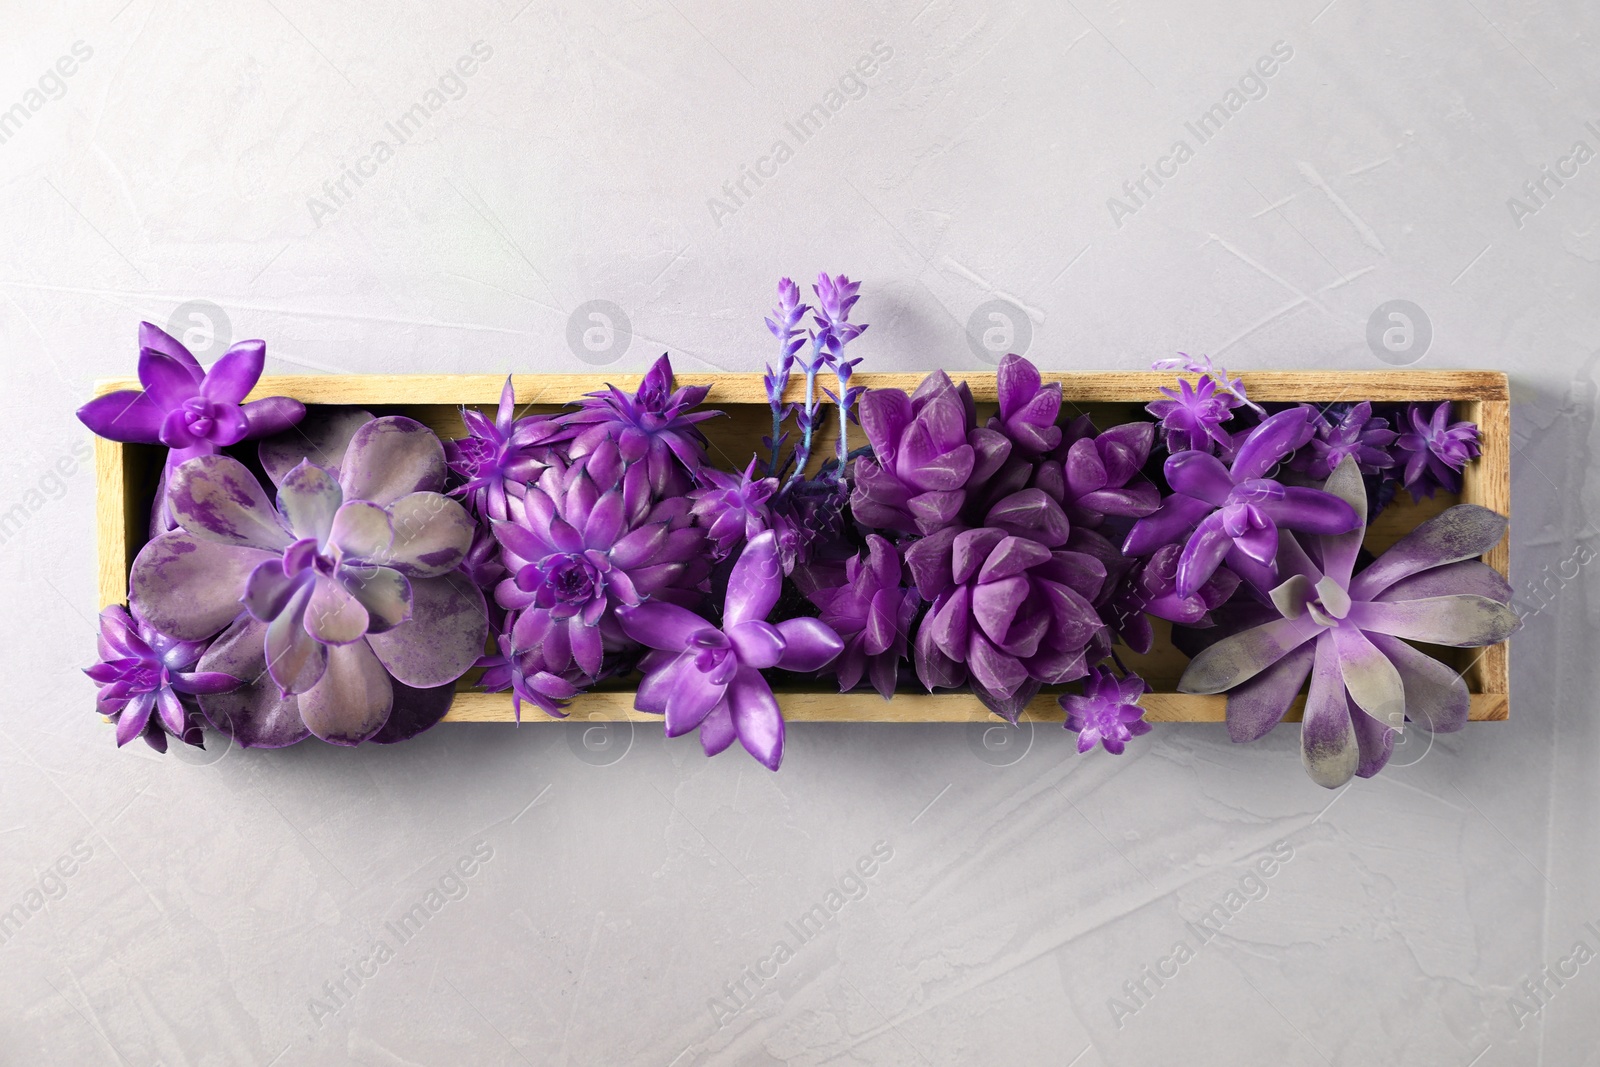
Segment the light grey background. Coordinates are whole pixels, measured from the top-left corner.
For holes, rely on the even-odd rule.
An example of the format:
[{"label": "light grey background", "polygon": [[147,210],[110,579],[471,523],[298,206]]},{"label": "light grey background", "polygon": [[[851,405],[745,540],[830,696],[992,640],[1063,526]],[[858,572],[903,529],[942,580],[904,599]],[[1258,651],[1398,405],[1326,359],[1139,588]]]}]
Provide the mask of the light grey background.
[{"label": "light grey background", "polygon": [[[1600,1064],[1600,925],[1594,568],[1594,444],[1600,160],[1572,161],[1575,141],[1600,152],[1595,5],[1471,0],[1379,5],[1372,0],[771,3],[689,0],[562,4],[139,0],[43,5],[3,0],[0,106],[27,112],[0,148],[1,513],[23,508],[0,548],[6,698],[0,720],[0,911],[52,894],[0,948],[0,1062],[7,1064],[1116,1064]],[[863,278],[868,368],[978,370],[967,323],[985,304],[1028,309],[1029,355],[1047,369],[1139,368],[1182,349],[1244,368],[1384,368],[1366,337],[1375,308],[1409,299],[1432,325],[1417,367],[1505,368],[1514,378],[1514,579],[1532,618],[1515,643],[1513,720],[1414,745],[1379,778],[1326,794],[1302,774],[1293,726],[1238,748],[1215,726],[1162,726],[1122,758],[1080,757],[1057,727],[1015,739],[957,727],[797,726],[777,776],[735,751],[708,763],[693,740],[550,726],[447,726],[400,747],[156,758],[137,743],[120,752],[92,709],[93,473],[50,474],[89,439],[71,415],[97,377],[132,373],[140,318],[167,324],[186,301],[213,301],[229,320],[219,339],[267,338],[270,373],[639,369],[665,349],[682,369],[758,369],[773,348],[759,321],[777,277],[825,269]],[[359,162],[477,41],[493,54],[381,165]],[[789,927],[878,844],[890,854],[819,936],[801,945]],[[1187,129],[1281,41],[1293,53],[1204,145]],[[892,54],[805,144],[784,125],[821,101],[877,42]],[[475,849],[492,855],[406,944],[388,930]],[[1126,212],[1107,205],[1182,138],[1193,155]],[[793,155],[736,201],[723,194],[783,139]],[[625,346],[586,315],[593,299],[623,308],[634,334]],[[1206,944],[1186,924],[1221,903],[1227,924]],[[45,74],[79,42],[93,54],[59,85]],[[1159,988],[1146,974],[1183,942],[1193,952]],[[176,325],[210,358],[203,306]],[[371,173],[337,202],[322,188],[359,164]],[[1522,190],[1544,166],[1568,171],[1535,201]],[[1246,876],[1272,848],[1293,856],[1259,884]],[[59,881],[44,872],[75,847],[89,858]]]}]

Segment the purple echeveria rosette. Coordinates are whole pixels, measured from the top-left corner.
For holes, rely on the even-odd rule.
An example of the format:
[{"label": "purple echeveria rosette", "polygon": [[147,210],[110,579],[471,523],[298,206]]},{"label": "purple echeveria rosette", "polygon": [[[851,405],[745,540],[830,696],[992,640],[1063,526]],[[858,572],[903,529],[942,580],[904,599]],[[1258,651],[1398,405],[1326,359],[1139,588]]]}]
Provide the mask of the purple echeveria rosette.
[{"label": "purple echeveria rosette", "polygon": [[197,709],[192,706],[199,695],[225,692],[240,686],[241,680],[229,674],[197,670],[197,662],[207,647],[205,641],[181,641],[165,635],[121,606],[110,606],[101,612],[97,645],[100,661],[84,671],[98,687],[96,710],[115,722],[118,747],[140,735],[156,751],[165,753],[169,735],[202,748]]},{"label": "purple echeveria rosette", "polygon": [[[876,534],[867,535],[865,551],[847,560],[824,584],[814,585],[808,581],[807,597],[818,609],[820,618],[844,640],[843,650],[831,666],[842,692],[852,690],[865,678],[886,701],[894,695],[901,663],[910,655],[910,634],[922,601],[914,588],[903,587],[904,569],[899,553],[891,543]],[[809,579],[824,568],[815,568],[805,576]]]},{"label": "purple echeveria rosette", "polygon": [[784,752],[785,725],[778,703],[761,670],[772,668],[807,673],[823,670],[840,653],[844,644],[839,635],[819,619],[803,617],[768,623],[784,584],[775,535],[769,530],[749,542],[731,570],[720,626],[678,605],[653,600],[617,609],[617,617],[630,638],[656,651],[644,661],[645,675],[634,700],[637,710],[664,715],[669,738],[698,728],[706,755],[717,755],[738,739],[751,755],[771,770],[778,770]]},{"label": "purple echeveria rosette", "polygon": [[1096,666],[1084,682],[1082,695],[1063,694],[1058,701],[1065,712],[1064,727],[1078,734],[1077,750],[1084,754],[1099,744],[1110,754],[1121,755],[1131,738],[1149,733],[1152,727],[1145,720],[1137,699],[1147,691],[1145,681],[1130,673],[1120,680],[1110,671]]},{"label": "purple echeveria rosette", "polygon": [[[1299,550],[1298,538],[1285,538],[1280,584],[1271,593],[1279,618],[1219,640],[1194,656],[1178,685],[1181,693],[1228,693],[1227,718],[1231,738],[1239,742],[1257,739],[1278,723],[1309,674],[1311,683],[1302,730],[1302,757],[1312,779],[1329,789],[1382,770],[1393,750],[1394,736],[1408,719],[1440,733],[1458,729],[1467,721],[1471,698],[1459,673],[1408,642],[1475,648],[1503,641],[1520,626],[1506,579],[1476,558],[1496,545],[1505,534],[1506,518],[1477,505],[1457,505],[1416,528],[1359,573],[1353,573],[1366,524],[1345,533],[1307,540],[1315,555]],[[1354,457],[1347,457],[1328,481],[1326,489],[1365,515],[1365,488]]]},{"label": "purple echeveria rosette", "polygon": [[460,505],[439,493],[446,475],[442,445],[429,429],[406,417],[362,421],[339,449],[337,469],[302,458],[284,470],[296,451],[327,449],[298,436],[263,443],[263,465],[278,484],[276,508],[245,466],[228,456],[208,455],[188,461],[175,471],[168,498],[179,528],[150,541],[135,560],[130,580],[130,599],[154,627],[179,640],[202,641],[217,635],[200,666],[248,680],[239,690],[200,697],[200,707],[212,724],[246,747],[282,747],[313,735],[338,744],[402,739],[434,724],[449,706],[452,684],[480,657],[487,634],[487,616],[481,593],[458,570],[471,544],[475,524]]},{"label": "purple echeveria rosette", "polygon": [[204,369],[184,345],[150,322],[140,324],[138,375],[143,390],[120,390],[97,397],[77,410],[78,418],[96,435],[113,441],[166,446],[169,451],[151,513],[151,536],[174,528],[165,504],[167,484],[175,467],[197,456],[213,454],[230,445],[279,433],[301,421],[307,409],[299,402],[282,396],[245,402],[264,370],[265,342],[258,340],[243,341],[231,347],[209,370]]},{"label": "purple echeveria rosette", "polygon": [[566,453],[574,460],[594,451],[603,440],[614,440],[625,463],[645,462],[651,490],[657,498],[681,495],[691,489],[693,476],[706,461],[706,439],[697,424],[722,414],[716,410],[696,411],[709,392],[710,386],[687,386],[676,389],[669,357],[664,354],[649,369],[633,397],[613,386],[580,399],[577,410],[560,416],[562,423],[572,434]]}]

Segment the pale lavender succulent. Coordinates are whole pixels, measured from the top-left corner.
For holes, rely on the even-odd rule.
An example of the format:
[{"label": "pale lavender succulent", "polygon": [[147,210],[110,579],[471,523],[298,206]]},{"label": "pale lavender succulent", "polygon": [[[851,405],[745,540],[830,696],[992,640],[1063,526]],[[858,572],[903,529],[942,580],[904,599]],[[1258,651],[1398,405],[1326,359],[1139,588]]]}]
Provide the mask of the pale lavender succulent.
[{"label": "pale lavender succulent", "polygon": [[[1407,642],[1474,648],[1504,641],[1521,623],[1509,605],[1511,590],[1504,578],[1476,558],[1499,543],[1508,524],[1504,516],[1476,505],[1457,505],[1417,527],[1358,574],[1353,572],[1365,531],[1364,522],[1344,534],[1306,539],[1315,559],[1290,535],[1278,560],[1281,582],[1271,595],[1281,617],[1215,642],[1193,658],[1178,685],[1181,693],[1228,693],[1227,719],[1230,736],[1238,743],[1257,739],[1278,723],[1309,674],[1311,682],[1301,734],[1303,760],[1313,781],[1332,789],[1356,775],[1370,777],[1385,765],[1406,719],[1440,733],[1458,729],[1467,721],[1471,698],[1458,672]],[[1355,459],[1347,456],[1325,487],[1363,517],[1366,512],[1366,490]]]},{"label": "pale lavender succulent", "polygon": [[824,669],[844,647],[839,635],[816,618],[793,618],[773,624],[766,621],[779,600],[783,582],[775,535],[769,531],[748,542],[732,569],[719,626],[678,605],[655,600],[618,608],[615,615],[630,638],[655,650],[642,664],[645,674],[635,697],[635,709],[665,716],[666,735],[672,738],[699,727],[702,745],[709,756],[722,752],[737,738],[751,755],[771,770],[778,770],[784,752],[785,724],[775,696],[761,670],[772,668],[808,673]]},{"label": "pale lavender succulent", "polygon": [[400,739],[433,724],[449,705],[451,686],[481,654],[488,626],[482,594],[457,569],[470,547],[475,523],[460,505],[441,494],[446,469],[441,442],[422,424],[396,416],[362,421],[338,450],[337,467],[320,466],[304,456],[285,471],[298,443],[280,439],[262,444],[264,465],[278,484],[277,508],[244,464],[221,454],[194,458],[175,470],[168,497],[178,529],[155,538],[138,554],[130,578],[130,599],[155,628],[178,640],[197,641],[221,632],[201,660],[201,668],[248,680],[239,690],[199,698],[208,721],[246,747],[282,747],[312,735],[339,744]]}]

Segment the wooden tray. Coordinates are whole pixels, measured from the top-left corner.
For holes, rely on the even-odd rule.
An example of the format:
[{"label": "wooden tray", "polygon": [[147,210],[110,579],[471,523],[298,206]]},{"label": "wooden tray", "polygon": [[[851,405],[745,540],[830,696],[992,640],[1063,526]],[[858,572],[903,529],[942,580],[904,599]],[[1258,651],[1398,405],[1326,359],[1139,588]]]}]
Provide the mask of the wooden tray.
[{"label": "wooden tray", "polygon": [[[1452,401],[1456,417],[1473,421],[1480,427],[1482,457],[1467,467],[1459,500],[1444,493],[1414,505],[1403,491],[1368,530],[1366,546],[1381,551],[1422,521],[1456,502],[1472,502],[1510,515],[1510,415],[1507,377],[1499,372],[1402,370],[1377,372],[1252,372],[1240,374],[1251,398],[1261,402]],[[466,433],[458,412],[463,404],[493,411],[505,379],[495,375],[332,375],[263,377],[249,399],[285,395],[309,404],[356,405],[378,414],[404,414],[424,422],[445,438]],[[130,563],[147,539],[148,512],[165,450],[96,439],[99,598],[102,605],[125,604]],[[778,695],[786,718],[793,721],[862,722],[976,722],[992,715],[970,694],[904,692],[887,702],[871,691],[840,694],[824,680],[811,688],[782,690]],[[759,374],[686,374],[678,384],[709,384],[708,405],[731,416],[702,423],[716,465],[741,471],[771,425],[764,387]],[[1142,407],[1175,377],[1171,373],[1079,372],[1042,375],[1063,385],[1064,414],[1091,413],[1100,427],[1142,416]],[[1153,687],[1142,700],[1147,720],[1159,722],[1222,722],[1226,697],[1178,694],[1174,689],[1188,659],[1168,644],[1159,619],[1157,647],[1146,657],[1118,654]],[[1451,650],[1472,694],[1470,718],[1477,721],[1509,718],[1509,648],[1504,643],[1487,649]],[[609,382],[632,392],[643,373],[514,375],[519,410],[553,410]],[[571,718],[579,720],[660,722],[660,717],[634,711],[632,689],[610,685],[576,699]],[[513,719],[510,695],[474,692],[463,685],[445,721],[505,722]],[[922,374],[861,374],[851,384],[914,390]],[[981,405],[995,403],[995,373],[959,371]],[[1059,722],[1063,713],[1049,690],[1028,705],[1026,720]],[[1483,558],[1509,579],[1509,544],[1505,540]],[[140,386],[128,378],[97,382],[97,394]],[[831,455],[835,419],[824,419],[825,435],[814,454]],[[803,399],[803,381],[790,384],[788,400]],[[1297,721],[1304,703],[1301,697],[1287,718]],[[524,722],[556,721],[534,711]]]}]

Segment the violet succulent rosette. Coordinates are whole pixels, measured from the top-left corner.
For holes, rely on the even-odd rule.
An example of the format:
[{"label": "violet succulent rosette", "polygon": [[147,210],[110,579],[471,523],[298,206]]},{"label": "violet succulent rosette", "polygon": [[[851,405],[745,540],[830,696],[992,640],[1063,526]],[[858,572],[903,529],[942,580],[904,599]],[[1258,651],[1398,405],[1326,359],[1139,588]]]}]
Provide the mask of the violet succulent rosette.
[{"label": "violet succulent rosette", "polygon": [[819,610],[819,617],[845,641],[842,652],[830,667],[837,676],[841,693],[855,688],[865,678],[885,700],[891,699],[897,686],[900,663],[909,656],[911,629],[922,602],[915,589],[902,586],[905,567],[892,544],[878,535],[868,535],[866,550],[850,558],[837,573],[835,582],[807,589],[806,596]]},{"label": "violet succulent rosette", "polygon": [[707,396],[710,386],[688,386],[676,389],[669,357],[664,353],[647,372],[633,397],[614,386],[588,395],[578,403],[578,410],[562,417],[562,423],[573,433],[567,456],[575,460],[595,450],[603,440],[614,440],[625,463],[646,462],[651,492],[660,497],[683,494],[691,487],[693,476],[705,462],[706,439],[696,425],[722,413],[695,410]]},{"label": "violet succulent rosette", "polygon": [[519,496],[546,466],[551,447],[572,433],[558,418],[542,415],[515,416],[515,392],[508,374],[493,420],[472,408],[462,408],[461,416],[468,435],[443,442],[449,470],[461,481],[450,493],[466,498],[474,512],[492,520],[508,518],[507,496]]},{"label": "violet succulent rosette", "polygon": [[[448,708],[454,683],[481,655],[489,626],[482,594],[457,570],[472,542],[474,521],[458,503],[440,494],[446,474],[443,447],[430,430],[409,418],[395,416],[342,423],[355,429],[339,444],[337,435],[318,446],[297,434],[262,444],[262,465],[277,484],[277,507],[243,463],[224,455],[198,456],[176,469],[168,492],[177,529],[155,538],[138,554],[130,578],[130,599],[161,633],[185,641],[215,640],[200,661],[200,668],[247,680],[238,690],[200,696],[200,707],[211,724],[245,747],[284,747],[312,735],[337,744],[404,739],[434,724]],[[313,448],[329,465],[318,465],[302,454]]]},{"label": "violet succulent rosette", "polygon": [[785,725],[778,703],[762,670],[771,668],[810,673],[828,666],[844,647],[840,636],[819,619],[803,617],[767,622],[782,592],[783,578],[775,535],[769,531],[751,539],[732,568],[719,626],[680,606],[656,599],[617,609],[616,615],[629,637],[655,651],[643,663],[645,673],[634,702],[639,711],[664,715],[667,737],[678,736],[698,727],[705,752],[712,757],[729,747],[736,738],[763,765],[776,772],[784,755]]},{"label": "violet succulent rosette", "polygon": [[[1370,778],[1388,762],[1396,737],[1408,719],[1438,733],[1459,730],[1467,721],[1471,699],[1459,673],[1407,642],[1474,648],[1504,641],[1521,625],[1510,605],[1511,589],[1503,577],[1476,558],[1496,545],[1506,532],[1506,518],[1477,505],[1457,505],[1417,527],[1358,574],[1354,570],[1366,526],[1312,541],[1318,562],[1290,536],[1279,564],[1282,581],[1271,593],[1280,618],[1219,640],[1194,657],[1179,682],[1180,692],[1208,694],[1228,691],[1227,723],[1234,741],[1255,740],[1276,725],[1309,676],[1310,685],[1302,731],[1302,758],[1313,781],[1333,789],[1356,775]],[[1325,488],[1365,516],[1365,489],[1355,457],[1345,457]]]},{"label": "violet succulent rosette", "polygon": [[115,723],[118,747],[141,735],[152,749],[165,753],[169,736],[200,747],[198,709],[190,706],[200,693],[222,693],[239,687],[241,680],[227,673],[200,671],[195,666],[207,647],[204,641],[180,641],[159,631],[121,606],[112,606],[101,611],[98,644],[100,662],[84,671],[98,687],[96,710]]},{"label": "violet succulent rosette", "polygon": [[164,503],[166,483],[174,469],[188,459],[213,453],[244,440],[263,438],[288,429],[305,417],[302,403],[282,396],[244,402],[264,370],[265,342],[247,339],[231,347],[207,372],[184,345],[153,324],[142,321],[139,333],[140,352],[137,372],[143,390],[119,390],[97,397],[79,409],[76,416],[96,435],[116,442],[163,445],[170,449],[151,518],[151,536],[173,528]]}]

